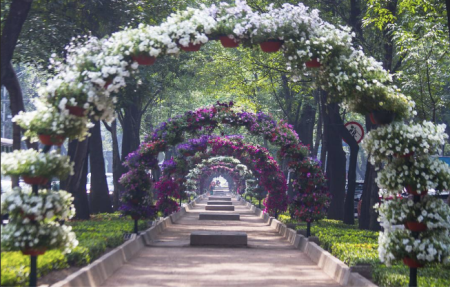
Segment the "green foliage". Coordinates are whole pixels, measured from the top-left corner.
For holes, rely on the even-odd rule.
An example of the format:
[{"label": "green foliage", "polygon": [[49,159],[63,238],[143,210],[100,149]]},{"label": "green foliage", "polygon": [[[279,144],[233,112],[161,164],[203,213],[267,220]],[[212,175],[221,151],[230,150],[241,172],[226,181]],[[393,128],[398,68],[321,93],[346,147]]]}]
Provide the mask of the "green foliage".
[{"label": "green foliage", "polygon": [[[67,222],[66,224],[72,226],[80,245],[74,249],[71,253],[64,255],[59,251],[47,251],[44,255],[38,256],[38,278],[52,271],[66,268],[70,266],[83,266],[88,264],[98,258],[108,250],[116,247],[123,243],[123,239],[124,233],[129,233],[133,231],[134,225],[134,221],[126,218],[121,218],[119,213],[108,214],[105,213],[92,216],[92,220]],[[22,255],[22,252],[1,252],[1,286],[22,286],[28,284],[29,268],[29,256]],[[147,227],[145,221],[139,221],[138,230],[145,230]]]},{"label": "green foliage", "polygon": [[[387,267],[383,265],[378,265],[374,267],[373,276],[375,283],[380,286],[393,287],[404,286],[408,286],[409,280],[409,268],[403,265],[399,265],[395,266]],[[450,286],[450,268],[437,265],[429,268],[418,268],[418,286],[425,287]]]},{"label": "green foliage", "polygon": [[358,243],[354,244],[348,243],[335,243],[332,247],[332,254],[339,259],[349,266],[353,266],[359,264],[369,264],[380,263],[378,255],[378,244],[372,244]]}]

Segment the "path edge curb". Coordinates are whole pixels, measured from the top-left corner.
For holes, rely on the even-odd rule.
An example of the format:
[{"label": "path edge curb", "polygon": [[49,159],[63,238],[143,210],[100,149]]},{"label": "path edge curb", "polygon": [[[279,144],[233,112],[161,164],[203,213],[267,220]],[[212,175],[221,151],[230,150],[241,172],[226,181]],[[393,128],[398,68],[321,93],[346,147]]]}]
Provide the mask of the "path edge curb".
[{"label": "path edge curb", "polygon": [[64,287],[87,286],[99,286],[105,282],[112,274],[126,263],[130,261],[138,252],[152,241],[165,229],[186,214],[186,210],[193,209],[198,201],[203,199],[206,195],[198,195],[195,199],[185,206],[181,207],[179,211],[174,213],[160,221],[155,225],[136,236],[136,234],[132,234],[131,238],[125,242],[81,269],[71,274],[64,279],[50,286],[54,287]]},{"label": "path edge curb", "polygon": [[289,241],[291,245],[303,252],[327,274],[335,281],[344,286],[354,286],[377,287],[379,286],[356,272],[351,272],[351,268],[315,243],[310,241],[301,234],[297,234],[295,230],[288,228],[285,224],[263,212],[262,210],[238,195],[239,200],[244,202],[246,206],[258,216],[263,219],[267,224],[278,232],[282,236]]}]

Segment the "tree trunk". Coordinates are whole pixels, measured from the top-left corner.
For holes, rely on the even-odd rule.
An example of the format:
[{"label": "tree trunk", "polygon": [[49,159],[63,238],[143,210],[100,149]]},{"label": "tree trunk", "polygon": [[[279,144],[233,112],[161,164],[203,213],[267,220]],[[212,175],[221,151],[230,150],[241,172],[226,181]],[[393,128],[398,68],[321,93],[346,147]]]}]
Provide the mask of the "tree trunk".
[{"label": "tree trunk", "polygon": [[346,157],[342,145],[342,140],[339,134],[333,126],[339,123],[336,116],[333,116],[333,114],[339,115],[339,107],[336,103],[326,104],[326,97],[323,97],[322,102],[326,110],[323,114],[324,122],[324,132],[326,140],[328,153],[327,166],[327,175],[329,182],[329,188],[332,198],[330,206],[328,210],[328,218],[331,219],[342,220],[344,215],[344,200],[345,196],[346,170]]},{"label": "tree trunk", "polygon": [[[375,231],[380,230],[380,226],[377,220],[378,216],[377,212],[373,208],[374,205],[379,202],[378,187],[374,179],[378,176],[374,166],[367,160],[366,168],[366,172],[364,181],[363,192],[361,198],[362,201],[361,206],[361,213],[359,219],[359,229],[373,230]],[[370,121],[368,116],[366,116],[366,129],[368,133],[373,127]]]},{"label": "tree trunk", "polygon": [[300,118],[300,122],[298,124],[297,132],[299,136],[300,139],[304,145],[308,145],[311,148],[313,145],[313,134],[315,123],[316,106],[311,105],[308,100],[307,102],[305,99],[302,109],[302,113]]},{"label": "tree trunk", "polygon": [[93,123],[96,125],[90,129],[91,136],[89,140],[89,152],[91,176],[90,207],[91,213],[95,213],[112,212],[111,204],[105,172],[105,166],[103,152],[100,122],[98,121]]},{"label": "tree trunk", "polygon": [[[450,44],[450,0],[446,0],[446,5],[447,19],[447,23],[449,34],[449,46]],[[450,203],[450,196],[449,198],[449,205]]]},{"label": "tree trunk", "polygon": [[68,155],[70,156],[70,160],[75,162],[74,169],[74,175],[70,176],[67,180],[61,183],[61,189],[65,189],[74,196],[74,203],[76,210],[75,219],[84,220],[90,219],[90,215],[88,197],[86,191],[87,176],[88,166],[87,160],[89,143],[89,138],[81,142],[74,140],[69,143]]},{"label": "tree trunk", "polygon": [[6,76],[8,68],[12,59],[17,42],[23,25],[27,17],[32,4],[32,0],[15,0],[11,2],[10,9],[4,25],[1,37],[1,82],[4,86],[5,75]]},{"label": "tree trunk", "polygon": [[139,147],[140,143],[140,137],[139,135],[141,123],[141,107],[134,104],[130,104],[126,109],[125,114],[123,118],[122,128],[123,132],[122,149],[121,156],[122,154],[122,160],[124,160],[126,156],[130,153],[134,151]]}]

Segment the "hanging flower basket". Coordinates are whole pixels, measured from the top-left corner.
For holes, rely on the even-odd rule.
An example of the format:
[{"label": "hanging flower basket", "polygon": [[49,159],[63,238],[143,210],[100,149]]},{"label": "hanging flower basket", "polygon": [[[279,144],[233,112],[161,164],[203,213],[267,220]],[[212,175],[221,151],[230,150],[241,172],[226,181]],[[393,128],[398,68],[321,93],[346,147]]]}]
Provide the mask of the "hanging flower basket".
[{"label": "hanging flower basket", "polygon": [[69,114],[79,117],[81,117],[85,116],[85,109],[77,106],[74,106],[66,105],[66,108],[69,112]]},{"label": "hanging flower basket", "polygon": [[65,136],[59,135],[52,136],[50,135],[40,135],[38,136],[40,141],[43,145],[50,145],[61,146],[64,142],[66,138]]},{"label": "hanging flower basket", "polygon": [[22,250],[22,254],[25,255],[35,256],[42,255],[46,252],[46,248],[44,247],[40,247],[42,248],[35,248],[37,249],[32,248],[28,248],[24,250]]},{"label": "hanging flower basket", "polygon": [[417,232],[421,232],[427,230],[427,225],[423,223],[417,222],[406,222],[405,225],[406,228],[411,231]]},{"label": "hanging flower basket", "polygon": [[133,215],[130,217],[134,220],[139,220],[140,218],[140,216],[138,215]]},{"label": "hanging flower basket", "polygon": [[406,185],[405,188],[408,194],[417,195],[426,195],[428,192],[428,190],[424,190],[419,194],[416,189],[409,185]]},{"label": "hanging flower basket", "polygon": [[104,88],[107,89],[109,85],[113,83],[113,79],[108,79],[105,81]]},{"label": "hanging flower basket", "polygon": [[135,199],[131,199],[130,202],[134,204],[138,204],[139,202],[139,200]]},{"label": "hanging flower basket", "polygon": [[283,44],[283,41],[281,40],[276,40],[273,39],[260,43],[261,50],[267,53],[278,52]]},{"label": "hanging flower basket", "polygon": [[34,177],[24,176],[26,175],[22,176],[22,177],[25,183],[33,185],[46,185],[48,182],[49,181],[48,178],[37,176],[38,177]]},{"label": "hanging flower basket", "polygon": [[424,266],[424,264],[422,264],[413,259],[406,257],[404,258],[403,259],[403,263],[407,266],[411,268],[420,268]]},{"label": "hanging flower basket", "polygon": [[413,156],[414,154],[414,152],[409,152],[411,153],[403,154],[398,154],[394,153],[393,156],[397,158],[409,158]]},{"label": "hanging flower basket", "polygon": [[377,125],[384,125],[389,124],[393,122],[395,118],[395,113],[388,111],[372,111],[369,115],[370,121],[371,119],[372,124]]},{"label": "hanging flower basket", "polygon": [[306,67],[311,68],[319,68],[321,65],[321,63],[319,62],[317,58],[310,60],[305,63]]},{"label": "hanging flower basket", "polygon": [[180,49],[187,52],[192,52],[199,51],[202,45],[203,44],[197,44],[189,43],[189,46],[185,47],[186,46],[179,45]]},{"label": "hanging flower basket", "polygon": [[131,56],[133,61],[138,63],[139,65],[143,65],[147,66],[155,64],[156,58],[146,54],[141,54],[139,55],[133,55]]},{"label": "hanging flower basket", "polygon": [[303,168],[300,168],[300,172],[305,173],[309,172],[309,169],[305,167],[301,167]]},{"label": "hanging flower basket", "polygon": [[239,46],[239,42],[235,39],[232,39],[227,36],[220,36],[219,38],[221,43],[223,47],[228,48],[235,48]]}]

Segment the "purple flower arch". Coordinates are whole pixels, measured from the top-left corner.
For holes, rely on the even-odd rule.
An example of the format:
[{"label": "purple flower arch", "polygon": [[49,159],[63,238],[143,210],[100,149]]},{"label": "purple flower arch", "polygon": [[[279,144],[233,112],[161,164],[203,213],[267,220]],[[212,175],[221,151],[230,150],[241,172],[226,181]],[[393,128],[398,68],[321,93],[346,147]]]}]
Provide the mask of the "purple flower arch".
[{"label": "purple flower arch", "polygon": [[[272,158],[266,150],[256,145],[246,145],[240,140],[228,138],[217,138],[213,139],[209,136],[219,125],[223,124],[233,127],[245,127],[250,134],[260,136],[279,147],[278,156],[280,160],[287,160],[287,162],[296,162],[304,160],[309,152],[309,148],[301,143],[292,126],[281,120],[277,123],[271,116],[261,112],[253,113],[241,111],[233,107],[233,103],[222,103],[218,102],[214,105],[200,108],[177,116],[161,124],[140,146],[136,151],[129,154],[124,164],[131,169],[148,170],[155,170],[159,168],[156,160],[158,153],[166,151],[168,147],[179,145],[177,151],[186,158],[191,157],[200,151],[205,151],[209,145],[212,151],[210,156],[225,155],[246,155],[239,158],[243,164],[248,166],[255,174],[260,176],[260,185],[265,187],[268,192],[268,196],[264,201],[265,211],[273,215],[280,211],[286,211],[288,200],[286,195],[287,187],[286,178],[278,166],[276,160]],[[187,162],[176,167],[178,174],[185,174],[188,169]],[[207,134],[195,139],[191,139],[184,143],[184,134],[197,135],[202,133]],[[299,165],[289,165],[290,171],[294,174],[300,174]],[[159,197],[158,201],[176,196],[169,193]],[[182,189],[181,179],[177,179],[178,186]],[[172,201],[171,205],[176,211],[177,207]],[[235,148],[243,149],[237,152]]]}]

